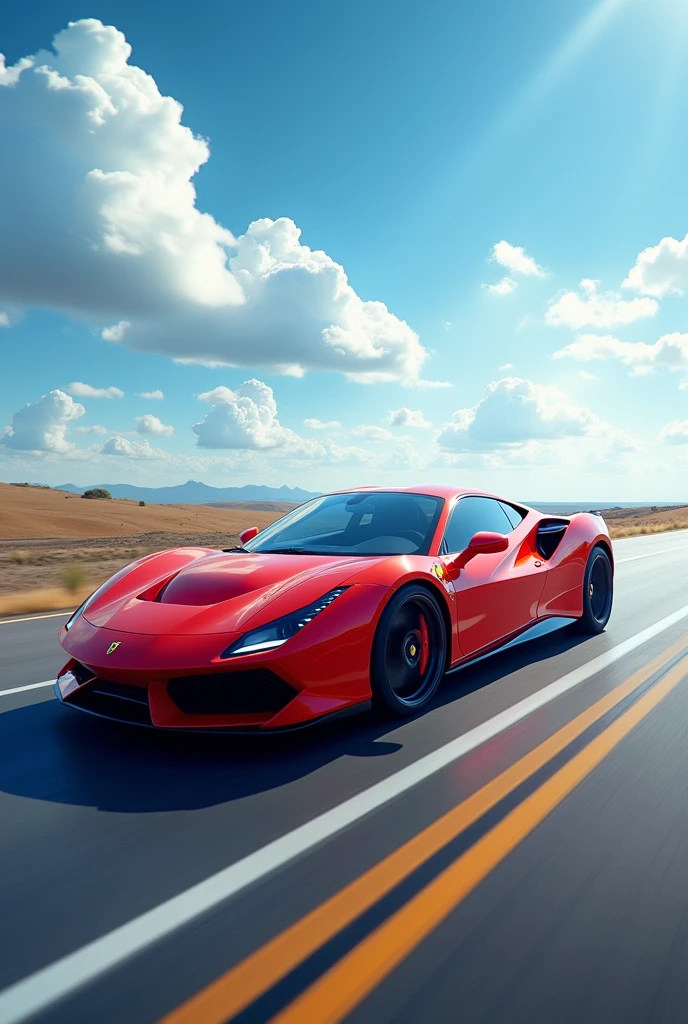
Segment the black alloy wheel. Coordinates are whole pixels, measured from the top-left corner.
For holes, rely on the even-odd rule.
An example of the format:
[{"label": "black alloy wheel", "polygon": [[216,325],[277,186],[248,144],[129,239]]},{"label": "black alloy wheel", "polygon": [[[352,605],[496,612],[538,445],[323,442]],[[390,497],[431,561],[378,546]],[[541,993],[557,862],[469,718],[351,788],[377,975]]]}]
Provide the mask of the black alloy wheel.
[{"label": "black alloy wheel", "polygon": [[404,587],[391,598],[382,615],[374,638],[371,662],[371,682],[375,704],[389,715],[408,716],[423,708],[432,700],[446,669],[447,639],[443,618],[437,599],[424,587],[410,585]]},{"label": "black alloy wheel", "polygon": [[613,570],[610,558],[605,548],[597,545],[590,554],[586,567],[583,585],[583,616],[574,624],[577,630],[589,635],[603,632],[611,615],[613,599]]}]

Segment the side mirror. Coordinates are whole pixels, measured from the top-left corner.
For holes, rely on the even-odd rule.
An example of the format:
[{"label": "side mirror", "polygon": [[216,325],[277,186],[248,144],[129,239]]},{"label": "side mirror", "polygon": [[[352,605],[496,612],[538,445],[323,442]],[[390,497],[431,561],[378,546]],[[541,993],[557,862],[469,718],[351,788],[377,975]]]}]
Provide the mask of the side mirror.
[{"label": "side mirror", "polygon": [[239,533],[239,539],[242,545],[254,538],[259,532],[259,528],[255,527],[250,527]]},{"label": "side mirror", "polygon": [[466,549],[457,555],[445,565],[448,579],[453,580],[459,577],[461,569],[465,567],[469,561],[477,555],[498,553],[508,549],[508,537],[497,532],[485,531],[479,531],[471,539]]}]

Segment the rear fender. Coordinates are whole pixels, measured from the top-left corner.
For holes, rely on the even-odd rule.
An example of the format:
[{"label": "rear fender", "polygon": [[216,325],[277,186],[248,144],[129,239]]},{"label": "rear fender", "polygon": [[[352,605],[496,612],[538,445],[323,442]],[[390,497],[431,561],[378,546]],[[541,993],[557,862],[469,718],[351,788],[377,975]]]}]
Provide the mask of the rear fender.
[{"label": "rear fender", "polygon": [[538,608],[538,617],[551,616],[580,617],[583,612],[583,582],[586,564],[591,551],[597,544],[604,546],[613,562],[613,551],[606,526],[601,518],[590,513],[580,513],[571,517],[570,524],[551,558],[547,563],[547,577]]}]

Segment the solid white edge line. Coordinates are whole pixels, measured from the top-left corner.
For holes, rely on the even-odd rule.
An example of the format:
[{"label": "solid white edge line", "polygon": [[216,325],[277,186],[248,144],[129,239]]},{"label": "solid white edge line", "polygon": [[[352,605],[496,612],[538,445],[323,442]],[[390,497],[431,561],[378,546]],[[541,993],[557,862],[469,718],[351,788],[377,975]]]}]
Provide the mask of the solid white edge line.
[{"label": "solid white edge line", "polygon": [[53,685],[55,684],[56,679],[52,679],[50,680],[29,684],[28,684],[13,688],[0,690],[0,697],[13,694]]},{"label": "solid white edge line", "polygon": [[70,610],[48,613],[37,614],[24,617],[13,617],[0,619],[0,625],[35,621],[48,618],[59,617],[69,618],[73,611],[73,609],[68,609]]},{"label": "solid white edge line", "polygon": [[615,559],[615,563],[618,564],[632,561],[644,558],[651,557],[679,550],[685,551],[686,550],[684,546],[677,546],[669,549],[661,549],[657,551],[653,551],[638,555]]},{"label": "solid white edge line", "polygon": [[330,838],[553,700],[582,683],[688,616],[687,605],[500,713],[491,719],[331,809],[157,906],[17,982],[0,993],[0,1021],[4,1024],[18,1024],[160,940],[227,899]]}]

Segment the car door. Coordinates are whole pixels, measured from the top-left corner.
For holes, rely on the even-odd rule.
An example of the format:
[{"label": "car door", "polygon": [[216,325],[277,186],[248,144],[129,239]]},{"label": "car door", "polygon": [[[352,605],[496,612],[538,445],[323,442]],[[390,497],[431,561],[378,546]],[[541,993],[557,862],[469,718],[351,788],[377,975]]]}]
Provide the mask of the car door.
[{"label": "car door", "polygon": [[546,566],[527,542],[528,526],[522,523],[523,516],[518,510],[495,499],[481,496],[465,496],[458,500],[450,516],[443,539],[442,554],[446,559],[464,550],[477,531],[492,531],[507,535],[509,545],[507,550],[494,554],[479,554],[467,563],[454,582],[459,644],[463,656],[473,654],[524,628],[536,618],[538,605],[546,578]]}]

